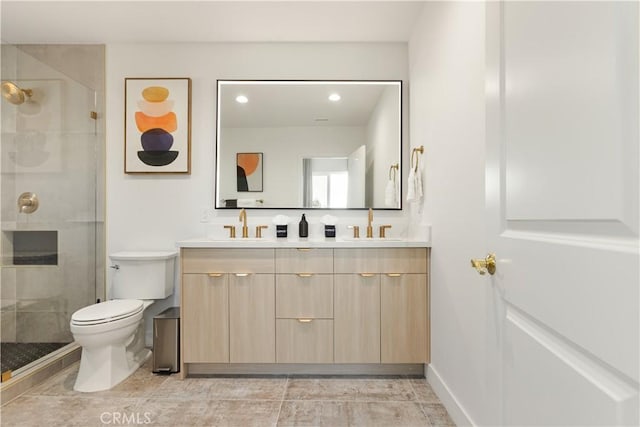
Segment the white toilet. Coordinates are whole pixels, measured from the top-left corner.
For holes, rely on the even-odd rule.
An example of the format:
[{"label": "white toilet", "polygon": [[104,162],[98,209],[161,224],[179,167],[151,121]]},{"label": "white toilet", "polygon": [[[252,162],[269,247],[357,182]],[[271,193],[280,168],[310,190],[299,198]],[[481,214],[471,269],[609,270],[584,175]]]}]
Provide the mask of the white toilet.
[{"label": "white toilet", "polygon": [[115,270],[111,290],[111,300],[84,307],[73,314],[70,323],[70,328],[75,340],[82,348],[80,367],[74,387],[75,391],[90,392],[110,389],[132,374],[152,353],[145,347],[143,314],[144,310],[156,300],[164,299],[173,294],[174,282],[174,269],[177,252],[171,250],[163,252],[121,252],[110,255]]}]

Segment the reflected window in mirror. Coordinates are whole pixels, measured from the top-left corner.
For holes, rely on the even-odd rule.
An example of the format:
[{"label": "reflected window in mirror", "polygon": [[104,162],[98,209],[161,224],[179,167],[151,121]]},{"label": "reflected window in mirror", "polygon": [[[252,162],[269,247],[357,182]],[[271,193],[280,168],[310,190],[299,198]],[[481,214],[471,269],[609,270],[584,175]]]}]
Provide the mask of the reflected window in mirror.
[{"label": "reflected window in mirror", "polygon": [[[402,81],[267,81],[219,80],[217,89],[216,208],[245,206],[284,209],[401,209],[401,179],[390,181],[389,168],[394,164],[401,164],[402,130]],[[236,162],[237,153],[264,152],[264,161],[261,192],[238,192]],[[398,194],[395,198],[386,197],[390,190]]]}]

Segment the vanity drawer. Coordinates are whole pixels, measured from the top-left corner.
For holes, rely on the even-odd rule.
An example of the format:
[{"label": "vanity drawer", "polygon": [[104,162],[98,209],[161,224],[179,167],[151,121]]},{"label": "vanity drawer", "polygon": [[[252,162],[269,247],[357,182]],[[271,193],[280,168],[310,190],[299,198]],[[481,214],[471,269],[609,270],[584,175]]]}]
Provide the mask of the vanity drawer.
[{"label": "vanity drawer", "polygon": [[287,248],[285,249],[276,249],[275,255],[276,261],[276,273],[333,273],[333,249],[313,248]]},{"label": "vanity drawer", "polygon": [[276,363],[333,363],[333,320],[327,319],[276,319]]},{"label": "vanity drawer", "polygon": [[333,318],[333,275],[306,273],[298,274],[284,274],[276,275],[276,317],[281,318]]},{"label": "vanity drawer", "polygon": [[195,249],[182,249],[181,257],[182,261],[182,273],[272,273],[275,271],[274,258],[274,249],[241,249],[197,248]]},{"label": "vanity drawer", "polygon": [[350,248],[348,249],[334,249],[334,263],[335,273],[426,273],[428,261],[426,248]]}]

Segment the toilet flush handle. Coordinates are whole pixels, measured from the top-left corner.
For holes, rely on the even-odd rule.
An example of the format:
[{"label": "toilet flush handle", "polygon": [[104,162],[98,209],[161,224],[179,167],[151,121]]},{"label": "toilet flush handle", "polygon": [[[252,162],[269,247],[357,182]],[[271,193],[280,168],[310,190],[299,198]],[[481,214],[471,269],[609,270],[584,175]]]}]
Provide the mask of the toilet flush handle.
[{"label": "toilet flush handle", "polygon": [[116,265],[111,265],[110,268],[117,270],[119,270],[120,266],[119,268],[119,265],[115,264]]}]

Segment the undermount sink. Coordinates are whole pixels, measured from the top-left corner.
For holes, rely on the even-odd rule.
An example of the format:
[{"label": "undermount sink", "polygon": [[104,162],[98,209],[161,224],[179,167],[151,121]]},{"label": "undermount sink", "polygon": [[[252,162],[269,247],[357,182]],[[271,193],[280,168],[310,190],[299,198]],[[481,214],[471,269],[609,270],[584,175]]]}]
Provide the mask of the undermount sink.
[{"label": "undermount sink", "polygon": [[234,238],[226,237],[224,238],[209,238],[208,240],[212,242],[253,242],[251,243],[258,242],[273,243],[275,240],[271,238],[262,238],[250,237],[246,238],[238,237]]},{"label": "undermount sink", "polygon": [[359,238],[347,237],[345,238],[340,238],[336,240],[338,241],[342,241],[355,242],[353,241],[361,242],[365,242],[369,241],[378,242],[386,241],[391,242],[399,242],[407,240],[402,238],[389,237],[385,237],[381,238],[382,237],[365,238]]}]

